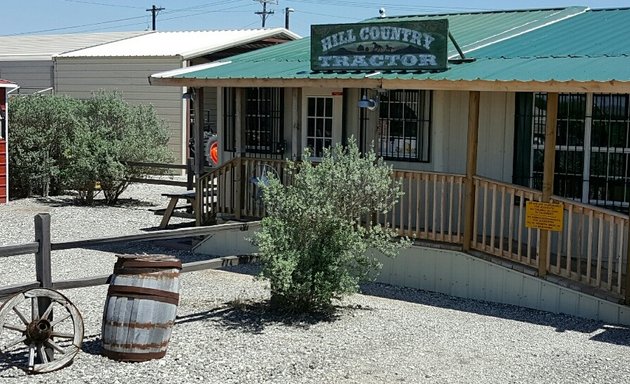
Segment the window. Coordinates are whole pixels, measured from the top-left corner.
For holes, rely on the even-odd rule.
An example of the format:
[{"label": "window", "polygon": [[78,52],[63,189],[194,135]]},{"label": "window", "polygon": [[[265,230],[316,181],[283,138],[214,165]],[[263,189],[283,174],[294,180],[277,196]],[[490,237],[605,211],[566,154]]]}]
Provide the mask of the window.
[{"label": "window", "polygon": [[[596,94],[560,94],[559,99],[555,159],[554,194],[587,203],[627,212],[630,197],[626,186],[630,179],[628,168],[630,145],[629,133],[630,117],[628,95]],[[538,189],[542,188],[544,148],[546,117],[546,94],[517,94],[515,136],[514,183]]]},{"label": "window", "polygon": [[[274,154],[282,154],[284,150],[284,143],[283,128],[284,122],[283,109],[283,88],[247,88],[244,92],[244,111],[245,135],[243,139],[247,153]],[[235,94],[234,89],[229,88],[224,90],[224,123],[226,134],[226,150],[236,151],[236,133],[235,118],[236,114],[235,105]]]},{"label": "window", "polygon": [[307,127],[306,138],[307,146],[311,151],[312,157],[323,157],[323,149],[332,146],[333,114],[333,97],[327,96],[309,96],[307,99]]},{"label": "window", "polygon": [[376,139],[377,153],[386,159],[395,160],[429,162],[429,144],[431,97],[431,93],[427,91],[409,90],[391,90],[380,94],[379,113],[377,124]]},{"label": "window", "polygon": [[280,153],[284,151],[283,138],[283,89],[279,88],[248,88],[246,91],[246,102],[245,106],[246,112],[245,143],[247,152],[256,153]]}]

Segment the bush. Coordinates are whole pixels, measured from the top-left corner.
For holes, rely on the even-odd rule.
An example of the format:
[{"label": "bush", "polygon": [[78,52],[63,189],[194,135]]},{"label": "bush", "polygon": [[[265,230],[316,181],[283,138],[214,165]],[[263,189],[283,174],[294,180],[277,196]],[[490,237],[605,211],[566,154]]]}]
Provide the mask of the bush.
[{"label": "bush", "polygon": [[51,96],[35,95],[33,96],[15,96],[10,99],[10,134],[9,146],[10,192],[13,197],[25,197],[37,194],[45,196],[58,193],[61,187],[59,179],[63,149],[69,145],[67,139],[73,131],[85,124],[82,102],[78,100],[63,96]]},{"label": "bush", "polygon": [[114,204],[129,184],[129,178],[158,170],[126,166],[127,161],[146,162],[168,162],[170,158],[167,147],[168,135],[164,123],[158,119],[153,108],[149,106],[130,106],[116,93],[99,92],[87,100],[83,101],[63,96],[19,96],[11,99],[10,176],[13,196],[22,197],[34,194],[48,195],[49,191],[54,194],[64,189],[78,190],[78,202],[86,204],[93,204],[99,183],[107,204]]},{"label": "bush", "polygon": [[329,308],[333,300],[357,291],[359,282],[374,277],[374,273],[380,266],[371,251],[375,249],[389,256],[394,256],[401,247],[409,245],[408,239],[392,240],[396,234],[391,229],[378,225],[359,224],[360,218],[369,219],[373,213],[389,211],[402,194],[399,183],[392,178],[392,168],[388,166],[371,151],[362,156],[353,138],[346,147],[337,144],[330,150],[325,150],[321,163],[316,166],[312,163],[308,151],[300,163],[289,162],[289,172],[293,178],[293,184],[285,186],[272,174],[267,175],[270,181],[265,185],[261,184],[264,202],[268,216],[262,220],[262,227],[253,240],[260,247],[262,266],[261,276],[270,281],[272,304],[296,311],[317,311]]},{"label": "bush", "polygon": [[117,94],[99,92],[85,102],[86,124],[73,132],[71,141],[72,145],[67,147],[63,157],[68,160],[62,171],[64,186],[79,191],[79,201],[91,205],[97,189],[95,183],[99,183],[107,204],[114,204],[122,192],[128,187],[130,178],[151,172],[156,174],[159,170],[126,166],[126,162],[168,162],[170,158],[167,147],[168,135],[165,126],[157,117],[152,106],[130,106]]}]

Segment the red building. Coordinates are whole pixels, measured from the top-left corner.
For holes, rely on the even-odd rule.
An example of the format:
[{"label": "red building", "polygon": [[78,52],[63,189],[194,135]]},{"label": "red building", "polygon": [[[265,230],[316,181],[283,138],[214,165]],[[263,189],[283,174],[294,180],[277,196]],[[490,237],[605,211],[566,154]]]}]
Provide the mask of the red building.
[{"label": "red building", "polygon": [[16,84],[8,81],[0,79],[0,204],[7,202],[9,197],[8,194],[8,112],[7,106],[8,92],[12,89],[18,88]]}]

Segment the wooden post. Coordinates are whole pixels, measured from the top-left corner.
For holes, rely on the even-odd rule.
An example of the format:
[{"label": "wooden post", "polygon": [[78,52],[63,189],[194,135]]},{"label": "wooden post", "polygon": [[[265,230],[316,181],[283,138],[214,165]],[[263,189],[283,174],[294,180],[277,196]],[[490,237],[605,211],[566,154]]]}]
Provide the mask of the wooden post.
[{"label": "wooden post", "polygon": [[193,190],[195,186],[194,183],[194,159],[190,157],[188,157],[186,161],[186,173],[187,179],[186,186],[187,190]]},{"label": "wooden post", "polygon": [[[542,198],[542,202],[550,202],[553,191],[555,160],[556,133],[558,104],[558,93],[547,93],[546,124],[544,151],[544,166],[543,175]],[[550,231],[541,229],[538,260],[538,272],[539,276],[545,276],[547,273],[547,261],[549,257],[549,245]]]},{"label": "wooden post", "polygon": [[[52,288],[51,257],[50,215],[47,213],[36,214],[34,219],[35,229],[35,241],[39,243],[39,248],[35,256],[36,272],[36,278],[42,288]],[[37,300],[37,311],[40,315],[44,313],[51,303],[51,299],[46,297],[40,296]],[[54,351],[51,347],[46,347],[45,352],[49,361],[54,361]],[[47,320],[53,321],[53,315],[51,310]]]},{"label": "wooden post", "polygon": [[626,305],[630,305],[630,219],[628,222],[628,229],[627,227],[628,234],[629,244],[626,245],[627,248],[626,253],[626,272],[625,270],[626,275],[625,282],[625,303]]},{"label": "wooden post", "polygon": [[203,126],[204,97],[203,88],[196,88],[194,104],[195,118],[193,130],[194,134],[195,160],[195,176],[198,180],[204,171],[205,149],[205,142]]},{"label": "wooden post", "polygon": [[245,123],[245,119],[243,119],[244,108],[243,97],[243,92],[242,88],[235,88],[235,123],[237,154],[239,158],[236,163],[234,193],[234,210],[237,219],[241,219],[244,195],[242,196],[245,189],[244,186],[244,176],[242,160],[246,153]]},{"label": "wooden post", "polygon": [[465,198],[464,226],[463,251],[470,251],[473,231],[475,225],[474,220],[474,204],[475,190],[473,177],[476,175],[477,167],[478,129],[479,131],[479,115],[480,91],[469,91],[469,98],[468,124],[467,147],[467,159],[466,168],[465,189],[466,193]]}]

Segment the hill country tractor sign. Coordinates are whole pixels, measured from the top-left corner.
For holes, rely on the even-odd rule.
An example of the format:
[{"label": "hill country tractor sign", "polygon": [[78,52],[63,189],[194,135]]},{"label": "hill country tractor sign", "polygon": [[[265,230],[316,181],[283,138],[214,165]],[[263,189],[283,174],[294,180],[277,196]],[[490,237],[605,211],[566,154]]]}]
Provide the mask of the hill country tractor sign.
[{"label": "hill country tractor sign", "polygon": [[345,71],[398,70],[412,71],[429,70],[439,71],[447,69],[447,54],[448,22],[447,18],[438,20],[386,22],[382,21],[371,23],[320,25],[312,25],[311,30],[311,70],[316,71]]}]

